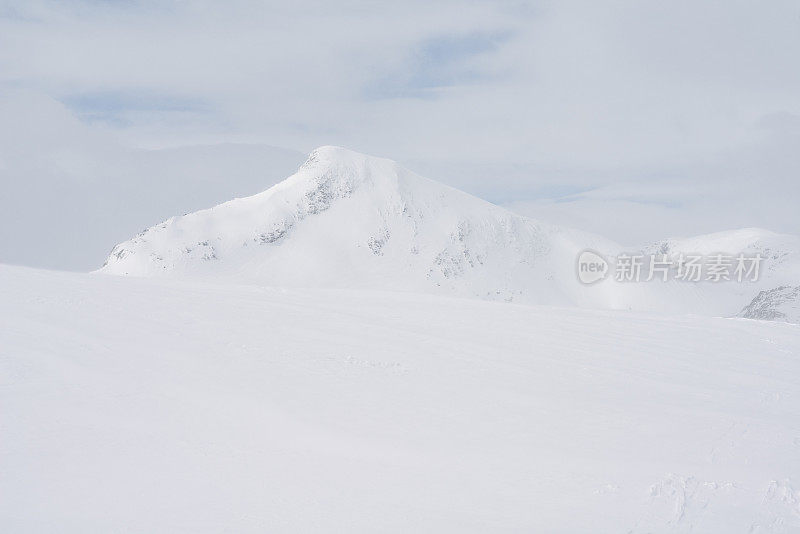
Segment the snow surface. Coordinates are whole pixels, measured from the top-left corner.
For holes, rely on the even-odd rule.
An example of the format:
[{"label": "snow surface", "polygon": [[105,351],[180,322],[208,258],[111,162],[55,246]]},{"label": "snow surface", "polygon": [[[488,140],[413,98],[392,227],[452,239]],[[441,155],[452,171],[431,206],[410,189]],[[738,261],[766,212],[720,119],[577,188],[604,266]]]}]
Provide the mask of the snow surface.
[{"label": "snow surface", "polygon": [[407,293],[360,290],[269,288],[192,279],[129,278],[61,273],[0,266],[0,530],[4,532],[440,532],[444,531],[768,533],[800,531],[800,326],[784,323],[531,306]]},{"label": "snow surface", "polygon": [[[368,156],[337,147],[319,147],[295,175],[260,194],[227,202],[213,208],[172,218],[115,247],[100,272],[119,275],[199,277],[270,286],[381,289],[423,292],[514,302],[721,316],[735,316],[761,291],[800,283],[800,238],[752,228],[686,239],[672,239],[628,252],[606,238],[522,217],[472,196],[414,174],[390,160]],[[767,257],[759,283],[617,283],[612,277],[589,287],[577,282],[576,257],[587,248],[610,258],[624,252],[761,254]]]}]

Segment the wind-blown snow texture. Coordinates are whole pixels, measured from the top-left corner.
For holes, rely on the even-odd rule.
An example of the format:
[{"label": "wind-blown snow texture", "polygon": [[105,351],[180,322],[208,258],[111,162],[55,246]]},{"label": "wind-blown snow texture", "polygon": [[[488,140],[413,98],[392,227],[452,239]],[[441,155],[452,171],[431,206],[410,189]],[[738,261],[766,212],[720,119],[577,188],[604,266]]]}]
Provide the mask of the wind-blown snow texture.
[{"label": "wind-blown snow texture", "polygon": [[616,283],[612,278],[592,286],[581,286],[575,275],[576,256],[587,248],[611,257],[623,251],[617,244],[598,236],[527,219],[454,189],[420,177],[389,160],[367,156],[336,147],[317,148],[296,174],[263,193],[162,222],[114,248],[101,272],[121,275],[202,277],[281,287],[346,287],[392,289],[528,303],[571,305],[585,307],[734,316],[761,291],[800,283],[800,239],[753,228],[683,240],[669,240],[642,249],[646,252],[676,253],[680,251],[729,254],[765,252],[769,255],[760,283]]},{"label": "wind-blown snow texture", "polygon": [[489,532],[774,533],[800,530],[800,334],[796,325],[739,319],[673,318],[643,314],[496,303],[398,292],[273,288],[226,285],[190,279],[140,279],[57,273],[0,266],[0,529],[4,532]]}]

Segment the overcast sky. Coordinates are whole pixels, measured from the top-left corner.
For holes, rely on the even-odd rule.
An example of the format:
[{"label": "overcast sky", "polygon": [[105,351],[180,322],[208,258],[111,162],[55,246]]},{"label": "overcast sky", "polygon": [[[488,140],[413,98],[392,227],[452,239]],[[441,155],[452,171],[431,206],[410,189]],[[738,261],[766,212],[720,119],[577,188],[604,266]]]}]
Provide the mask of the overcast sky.
[{"label": "overcast sky", "polygon": [[465,2],[340,2],[0,1],[0,261],[67,269],[95,268],[115,242],[178,211],[188,211],[263,189],[290,172],[314,146],[333,144],[397,160],[416,171],[531,216],[595,231],[626,244],[748,226],[800,234],[800,1]]}]

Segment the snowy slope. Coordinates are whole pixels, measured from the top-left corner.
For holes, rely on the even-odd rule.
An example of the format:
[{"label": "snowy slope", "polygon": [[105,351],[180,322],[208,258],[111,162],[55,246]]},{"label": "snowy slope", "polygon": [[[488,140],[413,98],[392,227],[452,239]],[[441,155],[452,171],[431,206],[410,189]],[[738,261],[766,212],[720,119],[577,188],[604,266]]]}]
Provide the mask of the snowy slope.
[{"label": "snowy slope", "polygon": [[630,313],[516,305],[395,292],[275,288],[223,285],[190,279],[140,279],[57,273],[0,267],[0,532],[489,532],[774,533],[800,530],[800,381],[800,326],[738,319],[670,318]]},{"label": "snowy slope", "polygon": [[800,239],[757,230],[744,230],[655,244],[640,251],[670,253],[686,249],[695,252],[769,252],[761,284],[616,283],[613,277],[591,286],[580,284],[576,276],[576,261],[582,250],[591,249],[610,259],[623,252],[618,245],[601,237],[525,218],[464,193],[416,175],[389,160],[367,156],[336,147],[318,148],[294,176],[262,193],[164,222],[115,247],[100,272],[119,275],[203,277],[281,287],[354,287],[426,292],[528,303],[730,316],[739,312],[761,290],[800,282]]}]

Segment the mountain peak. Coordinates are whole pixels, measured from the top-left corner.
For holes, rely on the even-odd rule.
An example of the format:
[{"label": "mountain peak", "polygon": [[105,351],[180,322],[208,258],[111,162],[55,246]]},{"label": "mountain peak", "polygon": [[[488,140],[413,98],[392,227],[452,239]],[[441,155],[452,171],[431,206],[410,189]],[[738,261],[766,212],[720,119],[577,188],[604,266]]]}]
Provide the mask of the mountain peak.
[{"label": "mountain peak", "polygon": [[297,180],[306,179],[328,180],[337,179],[356,184],[369,179],[389,179],[396,180],[399,174],[408,172],[392,160],[371,156],[337,146],[324,145],[314,149],[296,173]]},{"label": "mountain peak", "polygon": [[306,167],[327,166],[331,165],[354,166],[362,165],[369,161],[374,162],[384,162],[396,165],[396,162],[388,159],[368,155],[348,149],[343,147],[330,145],[322,145],[311,151],[306,161],[301,168]]}]

